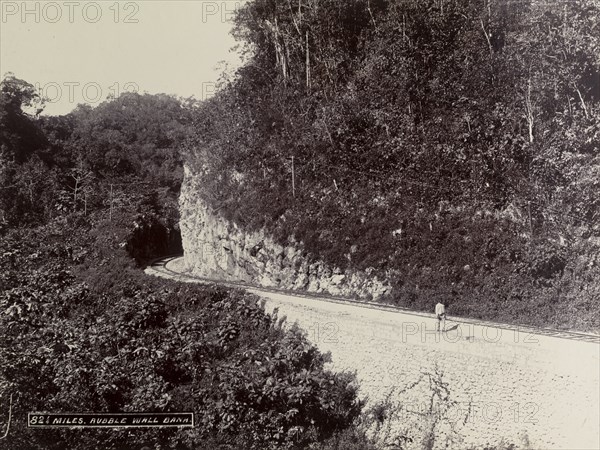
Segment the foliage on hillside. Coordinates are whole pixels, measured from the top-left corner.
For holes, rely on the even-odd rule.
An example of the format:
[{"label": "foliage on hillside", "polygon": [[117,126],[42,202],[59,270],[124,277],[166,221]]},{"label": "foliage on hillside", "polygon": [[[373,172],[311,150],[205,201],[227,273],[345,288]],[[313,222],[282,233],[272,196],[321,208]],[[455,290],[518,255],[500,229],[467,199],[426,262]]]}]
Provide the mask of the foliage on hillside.
[{"label": "foliage on hillside", "polygon": [[237,10],[235,34],[245,46],[248,62],[224,83],[220,92],[201,107],[195,118],[195,135],[187,141],[185,158],[193,173],[202,179],[202,196],[221,214],[250,229],[265,228],[284,243],[292,234],[312,255],[340,268],[375,269],[375,273],[397,284],[389,302],[427,310],[441,297],[452,302],[451,313],[501,320],[583,329],[599,328],[600,222],[600,47],[598,2],[485,1],[304,1],[297,4],[267,0],[256,0]]},{"label": "foliage on hillside", "polygon": [[[199,287],[151,279],[139,273],[115,240],[104,233],[116,225],[72,215],[50,222],[42,229],[13,230],[2,237],[0,325],[5,332],[0,347],[0,383],[3,411],[7,406],[8,393],[14,394],[10,433],[2,443],[12,449],[53,448],[138,448],[144,444],[159,448],[220,448],[286,448],[297,447],[326,438],[336,430],[348,427],[360,411],[351,377],[344,374],[336,375],[324,370],[325,359],[298,330],[283,331],[278,320],[265,314],[253,295],[211,287]],[[27,429],[27,411],[81,411],[119,412],[126,411],[194,411],[198,425],[192,429],[77,431]]]},{"label": "foliage on hillside", "polygon": [[179,148],[187,133],[192,105],[164,95],[142,95],[126,93],[93,109],[88,106],[81,105],[68,115],[55,117],[31,116],[26,111],[33,105],[44,105],[32,85],[9,74],[1,83],[0,120],[0,229],[24,225],[35,225],[67,212],[82,211],[86,214],[102,210],[111,214],[120,209],[129,208],[141,198],[140,194],[152,191],[162,209],[165,226],[173,228],[178,220],[176,199],[182,179],[182,167]]},{"label": "foliage on hillside", "polygon": [[[3,332],[0,347],[0,447],[15,449],[138,449],[145,445],[160,449],[231,448],[303,448],[309,445],[332,448],[345,440],[358,440],[367,449],[368,441],[352,426],[361,409],[353,376],[333,373],[323,369],[328,357],[319,353],[298,329],[284,330],[281,321],[266,314],[254,296],[211,286],[192,286],[146,277],[131,257],[140,262],[172,251],[169,234],[177,220],[176,199],[182,172],[177,148],[185,134],[190,107],[166,96],[125,95],[93,110],[82,106],[68,116],[36,118],[24,110],[39,101],[31,85],[10,75],[2,83],[0,118],[0,325]],[[194,411],[197,425],[193,428],[80,430],[27,428],[27,412],[140,412]]]}]

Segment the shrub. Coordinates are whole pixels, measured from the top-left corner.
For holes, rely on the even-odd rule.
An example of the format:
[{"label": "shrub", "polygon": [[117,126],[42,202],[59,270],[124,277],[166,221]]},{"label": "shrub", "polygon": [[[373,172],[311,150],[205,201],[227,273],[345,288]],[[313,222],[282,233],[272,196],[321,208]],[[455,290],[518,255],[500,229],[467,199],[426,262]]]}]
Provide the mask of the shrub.
[{"label": "shrub", "polygon": [[[3,399],[14,393],[13,416],[10,432],[3,444],[15,449],[56,448],[139,448],[150,443],[157,448],[293,448],[328,439],[334,434],[351,426],[360,413],[353,378],[347,374],[334,374],[324,369],[325,359],[297,328],[285,332],[275,318],[267,315],[255,296],[212,286],[189,285],[148,277],[133,269],[123,249],[117,248],[109,259],[106,249],[73,260],[87,231],[86,227],[64,231],[56,224],[48,228],[55,236],[51,240],[44,230],[15,230],[0,238],[6,251],[0,256],[6,268],[0,276],[7,287],[0,294],[0,326],[7,332],[0,345],[0,387]],[[70,430],[38,430],[26,428],[26,412],[195,411],[198,425],[192,429]],[[69,244],[60,243],[68,232]]]}]

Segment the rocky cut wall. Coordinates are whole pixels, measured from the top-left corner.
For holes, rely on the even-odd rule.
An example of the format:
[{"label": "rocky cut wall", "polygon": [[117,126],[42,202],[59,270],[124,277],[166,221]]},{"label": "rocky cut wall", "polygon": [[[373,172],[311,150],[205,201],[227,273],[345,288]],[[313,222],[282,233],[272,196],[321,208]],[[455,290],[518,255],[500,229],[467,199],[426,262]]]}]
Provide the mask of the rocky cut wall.
[{"label": "rocky cut wall", "polygon": [[391,288],[383,282],[365,272],[332,268],[321,261],[311,260],[303,249],[301,243],[291,243],[285,246],[278,244],[264,231],[247,231],[222,217],[201,199],[202,179],[185,167],[179,202],[180,210],[180,225],[186,270],[192,274],[209,278],[228,281],[241,281],[259,286],[327,294],[345,297],[356,297],[366,299],[377,299],[390,292]]}]

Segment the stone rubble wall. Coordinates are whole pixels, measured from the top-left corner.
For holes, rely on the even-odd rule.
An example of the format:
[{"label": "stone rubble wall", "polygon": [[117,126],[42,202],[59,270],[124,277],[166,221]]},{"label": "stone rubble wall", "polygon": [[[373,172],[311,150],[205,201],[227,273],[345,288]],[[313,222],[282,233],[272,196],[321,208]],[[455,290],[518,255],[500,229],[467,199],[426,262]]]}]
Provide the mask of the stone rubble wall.
[{"label": "stone rubble wall", "polygon": [[295,243],[284,246],[277,243],[263,231],[255,232],[243,230],[235,224],[225,219],[211,209],[200,197],[203,181],[186,167],[180,197],[180,224],[186,270],[195,275],[230,281],[242,281],[265,287],[322,293],[346,297],[353,297],[377,300],[391,291],[390,286],[370,275],[370,271],[343,271],[337,268],[332,268],[323,262],[310,259],[301,244]]}]

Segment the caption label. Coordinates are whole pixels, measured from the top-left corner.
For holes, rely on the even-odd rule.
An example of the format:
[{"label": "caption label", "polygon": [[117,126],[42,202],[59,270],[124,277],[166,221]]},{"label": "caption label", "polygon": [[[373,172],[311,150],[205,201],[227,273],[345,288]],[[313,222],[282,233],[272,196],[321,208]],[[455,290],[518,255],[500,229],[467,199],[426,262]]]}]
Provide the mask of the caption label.
[{"label": "caption label", "polygon": [[192,412],[184,413],[68,413],[64,414],[60,413],[28,413],[28,428],[65,428],[94,427],[98,428],[137,427],[194,427],[194,417]]}]

